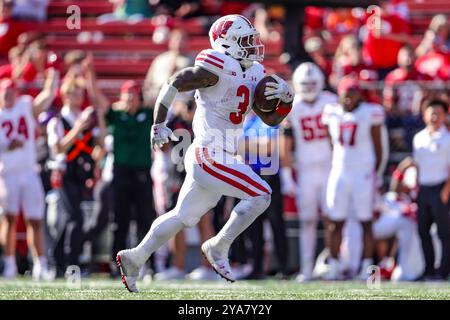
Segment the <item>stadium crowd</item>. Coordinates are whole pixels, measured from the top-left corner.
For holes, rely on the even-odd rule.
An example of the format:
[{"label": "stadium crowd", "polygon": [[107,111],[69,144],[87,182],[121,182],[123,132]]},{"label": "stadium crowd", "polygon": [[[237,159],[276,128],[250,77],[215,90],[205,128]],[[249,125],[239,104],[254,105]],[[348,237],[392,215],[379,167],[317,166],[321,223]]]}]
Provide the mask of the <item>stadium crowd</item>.
[{"label": "stadium crowd", "polygon": [[[293,72],[304,62],[314,63],[322,72],[311,85],[339,94],[339,86],[350,78],[355,80],[363,101],[382,105],[386,116],[385,125],[389,147],[384,149],[385,164],[379,176],[372,228],[373,237],[372,264],[379,265],[383,278],[395,280],[448,280],[450,269],[449,175],[450,155],[448,136],[450,97],[450,25],[445,14],[433,16],[420,44],[412,43],[408,3],[402,0],[380,0],[375,13],[362,8],[337,8],[309,7],[294,10],[295,16],[286,8],[226,1],[212,1],[206,11],[203,1],[114,1],[114,12],[97,17],[99,24],[119,20],[138,21],[152,17],[158,23],[151,41],[168,44],[168,51],[162,52],[153,60],[144,81],[130,79],[122,83],[114,101],[99,87],[93,53],[75,49],[60,57],[50,48],[45,33],[33,31],[36,24],[46,19],[47,0],[36,1],[0,0],[0,55],[9,60],[0,67],[0,193],[1,200],[0,229],[0,269],[4,278],[13,278],[19,273],[31,272],[33,278],[47,280],[64,276],[67,266],[80,265],[82,276],[97,272],[109,272],[113,278],[119,275],[113,260],[119,250],[134,245],[142,239],[158,215],[174,207],[185,174],[182,158],[174,161],[178,142],[172,142],[161,149],[153,150],[150,145],[150,129],[153,122],[153,107],[161,87],[177,71],[194,64],[194,56],[185,49],[190,35],[184,30],[172,28],[172,19],[204,18],[205,31],[218,16],[234,13],[251,17],[264,42],[280,36],[279,27],[285,30],[283,53],[279,60]],[[332,257],[330,253],[329,223],[324,203],[320,217],[311,221],[303,217],[294,187],[301,175],[295,155],[289,158],[283,150],[295,151],[296,145],[292,119],[276,129],[269,129],[251,112],[244,123],[242,153],[279,144],[281,169],[271,175],[261,175],[273,190],[271,205],[232,246],[231,259],[236,276],[241,279],[263,279],[270,275],[285,279],[297,274],[298,281],[325,278]],[[178,233],[168,246],[158,251],[142,271],[142,276],[151,275],[157,280],[180,279],[218,280],[199,250],[191,247],[212,237],[225,223],[235,199],[223,198],[211,213],[202,217],[197,229]],[[344,227],[340,252],[341,267],[346,279],[354,278],[360,270],[362,253],[361,229],[356,220],[350,220]],[[196,106],[193,93],[179,95],[171,108],[168,127],[192,134],[192,122]],[[329,56],[325,49],[327,40],[337,34],[342,37],[333,56]],[[16,123],[7,120],[31,104],[33,113]],[[298,213],[299,225],[292,226],[288,210]],[[265,166],[259,162],[251,166],[258,174]],[[290,81],[296,89],[295,76]],[[29,144],[29,136],[36,142]]]}]

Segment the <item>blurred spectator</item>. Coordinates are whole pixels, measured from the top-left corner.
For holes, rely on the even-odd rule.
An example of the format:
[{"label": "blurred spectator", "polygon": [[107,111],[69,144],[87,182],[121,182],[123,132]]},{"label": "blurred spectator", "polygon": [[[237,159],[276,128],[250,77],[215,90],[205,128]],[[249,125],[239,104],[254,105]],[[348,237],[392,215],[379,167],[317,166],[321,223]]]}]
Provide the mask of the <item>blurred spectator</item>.
[{"label": "blurred spectator", "polygon": [[120,93],[120,100],[112,104],[101,104],[101,116],[105,119],[114,141],[113,146],[114,161],[113,170],[114,216],[115,226],[112,253],[112,259],[116,257],[117,252],[123,248],[128,247],[127,240],[131,220],[135,220],[137,225],[137,240],[141,241],[149,229],[152,222],[156,217],[152,193],[152,181],[150,176],[151,160],[150,131],[153,120],[153,109],[144,106],[141,86],[137,82],[130,80],[123,83]]},{"label": "blurred spectator", "polygon": [[187,34],[181,30],[174,30],[171,32],[168,46],[169,50],[157,56],[153,61],[147,73],[145,80],[143,89],[144,95],[144,100],[146,105],[153,105],[163,84],[176,72],[193,64],[193,58],[188,55],[187,46],[189,40]]},{"label": "blurred spectator", "polygon": [[360,27],[360,23],[359,19],[355,17],[352,13],[352,8],[337,8],[330,12],[326,18],[326,26],[327,30],[334,34],[341,34],[356,33]]},{"label": "blurred spectator", "polygon": [[409,41],[410,26],[406,21],[395,14],[390,13],[388,9],[389,1],[385,0],[381,0],[379,10],[375,10],[373,14],[368,17],[365,27],[367,34],[363,42],[363,51],[364,59],[373,65],[374,68],[378,70],[380,80],[383,80],[388,72],[395,68],[397,61],[398,52],[405,42]]},{"label": "blurred spectator", "polygon": [[423,81],[428,81],[432,78],[419,72],[415,66],[415,59],[413,47],[406,45],[400,49],[398,56],[398,68],[390,72],[386,77],[384,91],[383,90],[384,105],[389,112],[393,114],[404,115],[420,115],[420,105],[423,96],[421,86],[424,85]]},{"label": "blurred spectator", "polygon": [[403,0],[390,0],[386,7],[387,12],[390,14],[394,14],[407,21],[411,20],[410,19],[410,12],[409,7],[407,1]]},{"label": "blurred spectator", "polygon": [[151,5],[156,9],[156,15],[166,15],[179,18],[187,18],[199,15],[201,11],[202,6],[201,1],[197,0],[186,0],[182,1],[164,0],[150,0]]},{"label": "blurred spectator", "polygon": [[431,48],[429,48],[428,52],[418,58],[416,62],[416,66],[417,70],[431,77],[435,80],[450,80],[450,49],[447,45],[448,39],[444,40],[439,34],[434,34]]},{"label": "blurred spectator", "polygon": [[412,139],[415,134],[424,127],[420,108],[426,89],[427,81],[432,80],[429,76],[419,72],[414,65],[415,61],[414,52],[412,46],[406,45],[399,51],[398,58],[398,63],[399,67],[388,74],[385,80],[385,84],[383,94],[383,99],[387,114],[387,125],[389,129],[398,131],[401,136],[397,141],[395,132],[391,132],[392,147],[398,151],[412,151]]},{"label": "blurred spectator", "polygon": [[47,8],[50,0],[14,0],[14,5],[12,14],[15,18],[23,20],[29,20],[41,22],[45,21],[47,18]]},{"label": "blurred spectator", "polygon": [[63,106],[59,116],[51,119],[47,127],[48,141],[53,159],[60,161],[59,167],[52,172],[52,177],[54,185],[61,178],[61,195],[64,207],[68,215],[68,221],[55,249],[55,259],[58,273],[65,272],[64,268],[69,265],[79,265],[79,259],[82,251],[84,239],[83,230],[84,215],[81,203],[91,196],[94,179],[95,160],[96,148],[102,147],[104,132],[99,130],[96,126],[100,122],[95,115],[95,109],[91,107],[81,110],[84,97],[85,86],[92,87],[92,83],[86,83],[81,77],[67,79],[62,83],[61,92]]},{"label": "blurred spectator", "polygon": [[325,47],[324,43],[322,39],[318,37],[313,37],[306,40],[305,45],[305,49],[312,59],[314,63],[318,65],[327,78],[331,73],[332,69],[332,65],[330,61],[327,56]]},{"label": "blurred spectator", "polygon": [[[81,50],[72,50],[65,54],[63,59],[66,72],[64,76],[63,81],[73,78],[82,78],[86,80],[93,71],[93,55],[85,52]],[[61,97],[61,91],[59,90],[53,104],[55,108],[60,109],[63,104]],[[90,101],[88,91],[86,88],[84,94],[84,99],[81,108],[82,110],[90,105]],[[93,95],[90,96],[93,97]]]},{"label": "blurred spectator", "polygon": [[27,231],[27,241],[32,251],[33,263],[32,277],[37,280],[47,276],[47,260],[45,256],[43,224],[44,212],[44,194],[42,184],[36,170],[36,147],[34,133],[36,129],[37,118],[40,113],[49,107],[55,95],[59,77],[58,72],[53,69],[48,71],[44,88],[36,98],[19,94],[15,84],[11,79],[4,79],[0,81],[0,119],[1,127],[7,130],[2,130],[0,162],[0,193],[1,206],[6,218],[6,234],[3,277],[14,278],[17,272],[17,268],[15,255],[16,249],[16,231],[19,215],[22,211],[26,219]]},{"label": "blurred spectator", "polygon": [[19,21],[12,17],[12,12],[14,1],[12,0],[0,0],[0,58],[7,58],[9,50],[15,46],[16,46],[19,35],[29,29],[29,24],[24,22]]},{"label": "blurred spectator", "polygon": [[329,9],[321,7],[309,6],[308,5],[305,9],[305,26],[307,30],[308,31],[313,34],[316,34],[320,32],[324,27],[324,22],[326,15],[326,14]]},{"label": "blurred spectator", "polygon": [[[425,103],[423,112],[426,128],[415,135],[413,143],[414,148],[413,157],[418,169],[418,176],[419,192],[417,201],[418,205],[418,229],[422,244],[422,248],[425,259],[425,270],[423,276],[425,280],[439,279],[447,280],[450,272],[450,214],[450,181],[449,177],[450,167],[450,135],[445,125],[448,108],[448,103],[442,100],[432,99]],[[435,271],[435,253],[430,233],[431,226],[434,222],[437,227],[437,233],[441,243],[442,253],[439,270]]]},{"label": "blurred spectator", "polygon": [[[20,49],[14,49],[12,63],[6,66],[1,69],[0,78],[12,77],[22,85],[22,91],[27,94],[34,96],[38,94],[43,82],[45,75],[45,71],[49,68],[53,67],[59,70],[59,60],[55,53],[49,51],[48,46],[44,37],[42,34],[33,34],[33,35],[24,39],[24,43],[17,47]],[[22,46],[23,48],[29,40],[30,42],[25,48],[22,54],[20,54]]]},{"label": "blurred spectator", "polygon": [[99,24],[106,23],[116,21],[125,21],[129,22],[134,23],[141,21],[142,19],[151,17],[154,14],[150,5],[149,0],[110,0],[113,4],[114,9],[113,13],[104,14],[98,17],[97,20]]},{"label": "blurred spectator", "polygon": [[357,37],[352,35],[347,35],[342,38],[339,44],[333,59],[332,72],[330,76],[330,83],[333,88],[337,88],[338,82],[345,76],[352,76],[358,78],[368,78],[361,74],[365,69],[367,73],[375,69],[373,69],[372,65],[363,60],[362,49]]},{"label": "blurred spectator", "polygon": [[415,52],[417,57],[421,57],[433,49],[435,41],[439,42],[441,41],[444,47],[448,50],[450,49],[450,26],[447,16],[443,14],[438,14],[433,17],[425,34],[421,42],[417,48]]}]

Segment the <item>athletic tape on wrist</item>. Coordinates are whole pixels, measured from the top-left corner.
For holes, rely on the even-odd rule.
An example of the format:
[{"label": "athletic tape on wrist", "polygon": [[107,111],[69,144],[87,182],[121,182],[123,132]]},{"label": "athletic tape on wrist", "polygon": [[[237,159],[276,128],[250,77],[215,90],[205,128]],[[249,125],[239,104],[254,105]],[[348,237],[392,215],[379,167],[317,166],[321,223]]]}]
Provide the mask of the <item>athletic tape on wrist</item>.
[{"label": "athletic tape on wrist", "polygon": [[161,89],[156,102],[157,104],[159,103],[163,105],[167,108],[171,108],[170,107],[178,92],[178,89],[171,85],[167,83],[166,82]]}]

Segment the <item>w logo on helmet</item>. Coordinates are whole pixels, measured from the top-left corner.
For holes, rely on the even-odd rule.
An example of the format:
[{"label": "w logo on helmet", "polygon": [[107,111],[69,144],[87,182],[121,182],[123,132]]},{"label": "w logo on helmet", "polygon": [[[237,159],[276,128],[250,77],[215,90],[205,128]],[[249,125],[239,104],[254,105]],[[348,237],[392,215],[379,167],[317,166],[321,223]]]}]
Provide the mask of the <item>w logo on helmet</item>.
[{"label": "w logo on helmet", "polygon": [[224,38],[230,27],[232,26],[233,22],[234,21],[228,20],[221,20],[223,21],[218,21],[213,28],[212,32],[212,36],[214,41],[218,38]]}]

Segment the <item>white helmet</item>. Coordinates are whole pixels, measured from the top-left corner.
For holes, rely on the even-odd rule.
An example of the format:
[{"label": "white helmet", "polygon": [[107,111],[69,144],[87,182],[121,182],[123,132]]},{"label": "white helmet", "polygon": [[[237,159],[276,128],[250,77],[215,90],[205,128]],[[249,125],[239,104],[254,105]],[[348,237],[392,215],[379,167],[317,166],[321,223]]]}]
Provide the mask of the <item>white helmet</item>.
[{"label": "white helmet", "polygon": [[250,67],[254,61],[262,61],[264,57],[264,45],[260,42],[259,33],[247,18],[241,15],[233,14],[222,17],[215,21],[211,27],[209,33],[210,42],[213,49],[229,55],[240,62],[241,65],[246,68]]},{"label": "white helmet", "polygon": [[315,101],[315,100],[324,87],[324,76],[322,72],[319,67],[315,64],[311,62],[306,62],[301,64],[300,64],[294,72],[293,77],[293,84],[295,92],[298,93],[302,101],[311,102]]}]

